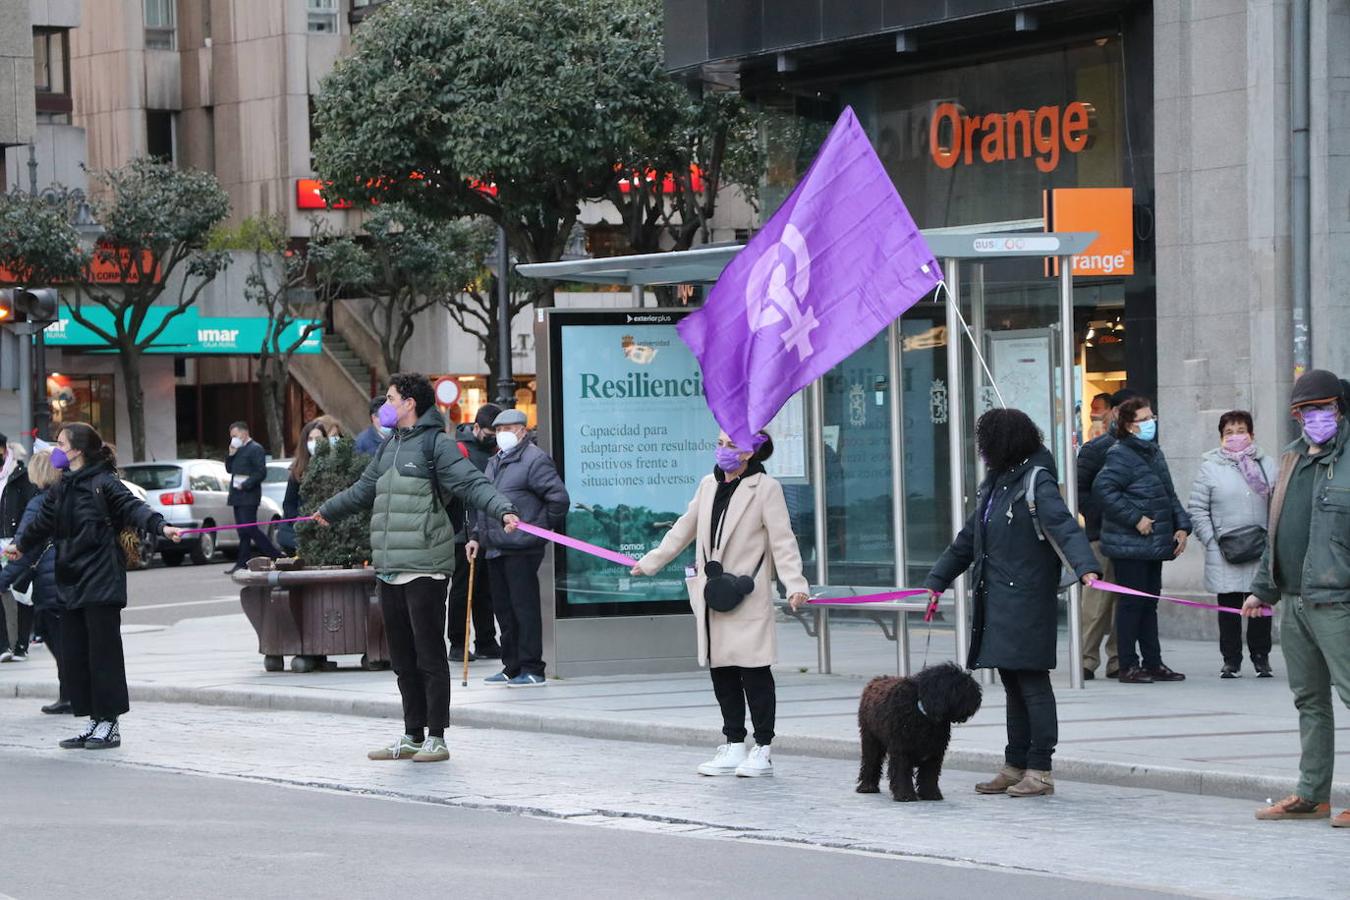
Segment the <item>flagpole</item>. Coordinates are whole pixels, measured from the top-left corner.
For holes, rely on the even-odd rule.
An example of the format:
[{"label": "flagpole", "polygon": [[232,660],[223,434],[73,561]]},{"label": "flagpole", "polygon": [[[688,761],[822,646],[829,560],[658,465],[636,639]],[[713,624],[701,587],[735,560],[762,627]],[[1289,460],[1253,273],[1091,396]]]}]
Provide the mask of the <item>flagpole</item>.
[{"label": "flagpole", "polygon": [[[966,519],[964,440],[963,435],[964,409],[962,383],[960,314],[958,309],[960,284],[959,260],[948,258],[945,262],[946,307],[947,409],[949,465],[951,533],[958,534]],[[966,665],[969,639],[967,576],[963,574],[953,583],[955,606],[955,643],[958,665]]]},{"label": "flagpole", "polygon": [[[1061,443],[1064,448],[1062,473],[1065,487],[1065,498],[1070,511],[1076,518],[1079,506],[1077,492],[1076,461],[1074,444],[1075,424],[1073,414],[1075,397],[1073,380],[1075,356],[1074,340],[1075,336],[1072,276],[1072,257],[1064,256],[1059,259],[1060,315],[1060,345],[1062,418]],[[1071,667],[1069,673],[1071,690],[1084,688],[1081,634],[1081,588],[1076,581],[1067,591],[1067,603]]]}]

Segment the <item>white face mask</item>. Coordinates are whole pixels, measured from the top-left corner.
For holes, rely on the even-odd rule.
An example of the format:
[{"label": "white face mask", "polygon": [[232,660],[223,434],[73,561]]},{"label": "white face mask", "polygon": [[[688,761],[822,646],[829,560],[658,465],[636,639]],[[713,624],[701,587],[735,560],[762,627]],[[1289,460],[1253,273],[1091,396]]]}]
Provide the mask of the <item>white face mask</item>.
[{"label": "white face mask", "polygon": [[502,452],[508,452],[520,444],[520,439],[514,432],[505,430],[497,431],[496,440],[498,449]]},{"label": "white face mask", "polygon": [[240,448],[244,445],[243,439],[239,437],[233,437],[230,442],[230,447],[236,450]]},{"label": "white face mask", "polygon": [[312,457],[315,454],[317,446],[317,441],[313,439],[309,439],[306,446],[309,453]]},{"label": "white face mask", "polygon": [[329,436],[328,439],[329,445],[332,447],[336,447],[340,439],[338,436]]}]

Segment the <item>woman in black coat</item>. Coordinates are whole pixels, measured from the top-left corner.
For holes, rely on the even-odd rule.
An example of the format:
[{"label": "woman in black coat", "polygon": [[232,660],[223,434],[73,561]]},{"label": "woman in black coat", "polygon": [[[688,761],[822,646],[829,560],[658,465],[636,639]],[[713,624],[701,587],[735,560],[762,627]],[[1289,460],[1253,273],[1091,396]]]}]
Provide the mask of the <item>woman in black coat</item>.
[{"label": "woman in black coat", "polygon": [[[35,632],[40,635],[57,663],[59,684],[61,676],[60,607],[55,575],[55,550],[48,543],[0,569],[0,593],[10,590],[17,582],[28,580],[31,584]],[[50,464],[51,451],[41,451],[34,454],[28,466],[28,477],[36,490],[22,514],[15,537],[21,537],[38,515],[48,491],[60,478],[60,473]],[[71,709],[62,684],[56,702],[42,707],[42,712],[50,714],[69,714]]]},{"label": "woman in black coat", "polygon": [[[994,409],[981,416],[976,426],[976,446],[989,472],[978,492],[975,511],[924,581],[934,600],[969,568],[975,589],[968,668],[997,668],[1007,696],[1007,744],[1004,767],[993,780],[977,785],[976,792],[1024,797],[1054,794],[1051,759],[1057,740],[1057,710],[1049,673],[1057,663],[1058,596],[1061,567],[1058,546],[1085,585],[1101,574],[1088,540],[1059,493],[1051,454],[1044,448],[1039,430],[1026,414],[1016,409]],[[1028,480],[1037,511],[1034,520],[1028,499]]]},{"label": "woman in black coat", "polygon": [[[1116,426],[1118,441],[1111,449],[1093,485],[1093,500],[1102,513],[1101,550],[1114,564],[1114,578],[1123,586],[1157,596],[1162,590],[1162,562],[1181,556],[1193,523],[1176,494],[1167,462],[1156,440],[1156,422],[1149,398],[1135,397],[1118,407]],[[1123,596],[1116,607],[1116,633],[1118,642],[1120,683],[1180,682],[1186,677],[1163,664],[1158,636],[1157,601]]]},{"label": "woman in black coat", "polygon": [[56,586],[62,606],[62,672],[74,715],[90,719],[78,736],[60,742],[63,748],[103,749],[120,746],[119,718],[129,707],[119,616],[127,601],[125,562],[118,535],[124,527],[162,535],[176,542],[182,539],[180,530],[165,524],[163,517],[132,495],[118,478],[112,451],[90,425],[72,422],[61,429],[52,458],[53,467],[66,471],[59,482],[49,490],[40,508],[20,539],[4,552],[10,560],[41,549],[50,541],[55,549]]},{"label": "woman in black coat", "polygon": [[[329,440],[328,430],[318,418],[305,424],[300,431],[300,438],[290,467],[288,480],[282,506],[284,519],[298,518],[303,501],[301,486],[305,472],[312,459],[319,442]],[[293,555],[298,549],[294,523],[287,523],[279,527],[277,534],[278,546]]]}]

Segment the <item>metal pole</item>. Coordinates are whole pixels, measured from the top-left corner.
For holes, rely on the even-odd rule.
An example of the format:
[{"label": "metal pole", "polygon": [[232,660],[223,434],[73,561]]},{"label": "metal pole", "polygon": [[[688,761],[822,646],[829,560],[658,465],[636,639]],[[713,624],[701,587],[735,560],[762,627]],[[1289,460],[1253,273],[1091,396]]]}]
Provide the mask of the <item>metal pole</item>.
[{"label": "metal pole", "polygon": [[[957,313],[960,294],[959,260],[949,258],[945,263],[945,279],[947,288],[946,327],[948,449],[951,491],[949,504],[953,537],[960,532],[966,517],[966,497],[963,429],[964,407],[962,394],[961,339],[963,334]],[[966,576],[962,574],[953,585],[955,600],[955,643],[957,663],[965,666],[969,641],[969,601]]]},{"label": "metal pole", "polygon": [[509,276],[510,263],[507,236],[504,228],[499,226],[497,240],[497,265],[498,271],[497,290],[499,339],[499,377],[497,387],[497,404],[505,408],[513,408],[515,404],[515,386],[512,372]]},{"label": "metal pole", "polygon": [[[985,297],[985,265],[979,262],[971,264],[972,283],[971,288],[971,323],[973,341],[979,353],[984,353],[986,348],[985,339],[986,310]],[[983,367],[972,354],[972,373],[974,388],[972,393],[975,404],[976,418],[986,410],[984,405],[986,385]],[[983,459],[977,453],[975,461],[976,484],[981,484],[986,474],[986,467]]]},{"label": "metal pole", "polygon": [[[1072,257],[1066,256],[1059,259],[1060,293],[1060,350],[1062,409],[1061,443],[1064,448],[1063,478],[1066,502],[1072,514],[1077,515],[1078,507],[1074,434],[1075,424],[1073,415],[1075,387],[1073,382],[1075,355],[1075,339],[1072,271]],[[1070,687],[1077,690],[1084,687],[1082,656],[1081,589],[1076,582],[1068,590],[1067,600],[1071,665],[1070,670]]]},{"label": "metal pole", "polygon": [[908,583],[907,554],[904,517],[905,511],[904,460],[903,446],[902,369],[901,363],[902,333],[898,319],[890,324],[888,334],[888,361],[889,411],[890,415],[892,516],[895,554],[895,586],[902,587]]},{"label": "metal pole", "polygon": [[50,408],[47,390],[47,369],[45,347],[45,328],[37,328],[34,338],[34,372],[33,427],[36,431],[36,436],[46,441],[51,439],[49,434],[50,422]]},{"label": "metal pole", "polygon": [[33,393],[34,374],[32,366],[32,340],[28,325],[21,324],[13,329],[18,339],[18,365],[20,376],[20,440],[26,450],[31,453],[33,440],[32,436],[33,422]]},{"label": "metal pole", "polygon": [[1290,68],[1291,94],[1291,161],[1290,233],[1293,330],[1293,357],[1295,378],[1312,366],[1311,332],[1310,157],[1310,0],[1296,0],[1292,5]]},{"label": "metal pole", "polygon": [[633,307],[643,307],[645,304],[644,289],[642,285],[635,284],[631,288],[630,294]]},{"label": "metal pole", "polygon": [[824,422],[823,384],[820,379],[807,386],[807,400],[812,426],[810,430],[814,443],[811,463],[813,496],[815,509],[816,581],[819,586],[825,586],[828,582],[827,547],[828,536],[826,478],[826,472],[824,455],[825,445],[823,432]]},{"label": "metal pole", "polygon": [[37,174],[39,165],[37,160],[35,144],[28,144],[29,156],[27,164],[29,174],[29,181],[30,195],[35,197],[38,193],[38,176]]}]

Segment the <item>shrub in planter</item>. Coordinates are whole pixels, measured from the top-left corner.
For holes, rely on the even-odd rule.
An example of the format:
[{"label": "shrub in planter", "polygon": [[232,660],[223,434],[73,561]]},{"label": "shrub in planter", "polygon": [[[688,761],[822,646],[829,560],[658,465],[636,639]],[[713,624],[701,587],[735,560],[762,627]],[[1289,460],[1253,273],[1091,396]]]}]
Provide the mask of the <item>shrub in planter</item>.
[{"label": "shrub in planter", "polygon": [[[362,567],[371,557],[369,517],[357,514],[325,526],[309,522],[297,523],[296,534],[298,547],[297,556],[306,567],[334,566],[349,567]],[[356,453],[353,439],[343,437],[334,446],[321,441],[307,469],[301,485],[302,515],[311,515],[326,501],[355,483],[370,461],[370,457]]]}]

